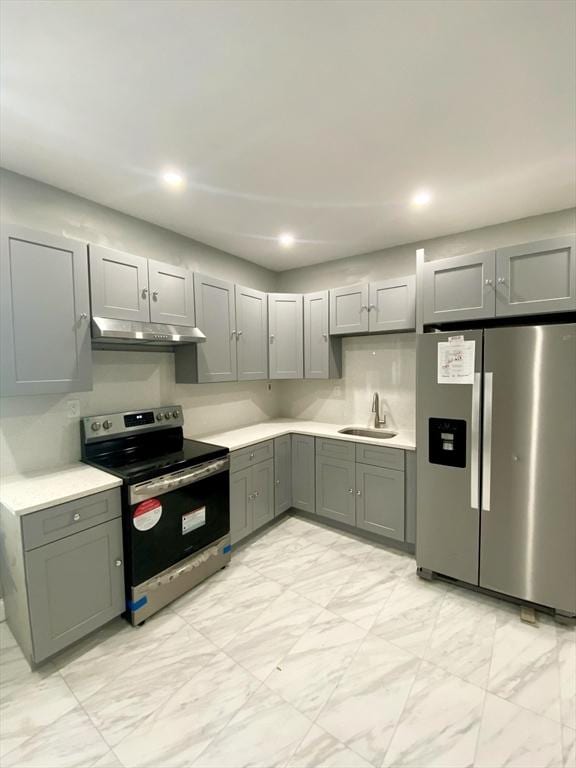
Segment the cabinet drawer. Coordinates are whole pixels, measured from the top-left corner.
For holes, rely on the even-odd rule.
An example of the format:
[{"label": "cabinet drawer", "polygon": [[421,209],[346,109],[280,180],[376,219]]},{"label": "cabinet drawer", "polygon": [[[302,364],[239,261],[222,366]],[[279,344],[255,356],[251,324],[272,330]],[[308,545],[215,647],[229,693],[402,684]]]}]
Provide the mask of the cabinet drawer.
[{"label": "cabinet drawer", "polygon": [[350,441],[321,438],[316,438],[316,455],[325,457],[350,461],[355,461],[355,444]]},{"label": "cabinet drawer", "polygon": [[273,444],[273,440],[258,443],[250,447],[231,452],[230,457],[230,471],[232,472],[241,470],[258,463],[273,458],[274,453]]},{"label": "cabinet drawer", "polygon": [[120,489],[112,489],[107,491],[88,496],[23,516],[22,521],[22,535],[25,550],[29,550],[58,540],[121,516]]},{"label": "cabinet drawer", "polygon": [[404,451],[400,449],[390,448],[382,446],[376,446],[364,444],[356,444],[356,462],[375,466],[404,471]]}]

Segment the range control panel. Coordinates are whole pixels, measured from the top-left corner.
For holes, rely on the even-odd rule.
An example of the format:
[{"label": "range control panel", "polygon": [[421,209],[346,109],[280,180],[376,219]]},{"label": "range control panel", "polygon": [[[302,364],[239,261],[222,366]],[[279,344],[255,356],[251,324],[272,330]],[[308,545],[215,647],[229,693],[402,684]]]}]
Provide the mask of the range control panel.
[{"label": "range control panel", "polygon": [[466,468],[466,421],[457,419],[429,418],[429,463],[462,468]]},{"label": "range control panel", "polygon": [[82,418],[83,435],[85,442],[97,438],[116,436],[154,429],[170,427],[180,427],[184,424],[181,406],[167,406],[148,410],[109,414]]}]

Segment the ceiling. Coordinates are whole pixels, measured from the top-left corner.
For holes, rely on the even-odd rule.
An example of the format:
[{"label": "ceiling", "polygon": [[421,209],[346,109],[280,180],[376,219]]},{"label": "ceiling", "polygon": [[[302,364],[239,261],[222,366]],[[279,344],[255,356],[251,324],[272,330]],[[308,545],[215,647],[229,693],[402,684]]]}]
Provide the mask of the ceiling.
[{"label": "ceiling", "polygon": [[[567,0],[467,0],[298,2],[153,0],[64,2],[48,0],[3,0],[1,6],[2,166],[182,233],[277,271],[576,205],[576,4]],[[169,190],[158,180],[161,171],[175,167],[188,178],[184,190]],[[414,193],[423,188],[433,192],[431,204],[418,210],[409,204]],[[297,242],[288,250],[275,240],[282,232],[293,233]]]}]

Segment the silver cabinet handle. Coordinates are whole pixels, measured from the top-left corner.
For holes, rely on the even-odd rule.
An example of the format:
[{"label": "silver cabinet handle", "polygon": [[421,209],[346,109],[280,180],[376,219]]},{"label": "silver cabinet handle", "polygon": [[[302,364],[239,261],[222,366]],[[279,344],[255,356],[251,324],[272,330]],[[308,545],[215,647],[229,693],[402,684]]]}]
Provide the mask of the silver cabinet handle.
[{"label": "silver cabinet handle", "polygon": [[472,509],[478,510],[479,484],[479,435],[480,411],[481,374],[475,372],[472,390],[471,438],[470,477],[470,505]]},{"label": "silver cabinet handle", "polygon": [[500,277],[497,279],[497,283],[500,284],[505,284],[506,281],[504,277]]},{"label": "silver cabinet handle", "polygon": [[79,513],[75,513],[73,516],[73,520],[76,521],[76,522],[80,520],[80,515]]},{"label": "silver cabinet handle", "polygon": [[271,344],[272,343],[273,343],[275,339],[275,335],[274,334],[270,334],[269,339]]},{"label": "silver cabinet handle", "polygon": [[491,481],[491,450],[492,428],[493,390],[493,372],[485,372],[484,379],[484,410],[483,433],[483,463],[482,486],[482,511],[490,511]]},{"label": "silver cabinet handle", "polygon": [[493,280],[491,279],[487,279],[484,281],[486,286],[492,286],[493,284]]},{"label": "silver cabinet handle", "polygon": [[122,564],[122,560],[118,559],[116,560],[115,561],[115,565],[116,567],[120,567]]},{"label": "silver cabinet handle", "polygon": [[323,333],[322,336],[325,341],[329,340],[328,339],[328,335],[327,333]]},{"label": "silver cabinet handle", "polygon": [[372,309],[376,309],[376,305],[372,304],[371,303],[368,307],[368,311],[371,311]]},{"label": "silver cabinet handle", "polygon": [[243,335],[243,331],[241,330],[240,330],[236,332],[236,334],[238,338]]},{"label": "silver cabinet handle", "polygon": [[152,292],[152,297],[154,301],[157,301],[158,299],[159,291],[156,290]]},{"label": "silver cabinet handle", "polygon": [[249,458],[251,461],[254,457],[254,454],[253,452],[249,454]]},{"label": "silver cabinet handle", "polygon": [[361,306],[360,310],[362,311],[364,310],[369,311],[369,307],[366,305],[361,305]]},{"label": "silver cabinet handle", "polygon": [[348,491],[349,494],[353,494],[354,491],[353,488],[349,488]]},{"label": "silver cabinet handle", "polygon": [[88,318],[88,314],[86,312],[82,312],[80,315],[80,319],[82,320],[86,320]]},{"label": "silver cabinet handle", "polygon": [[279,485],[280,484],[280,480],[278,479],[276,479],[275,482],[276,485]]},{"label": "silver cabinet handle", "polygon": [[357,496],[361,496],[362,495],[361,490],[357,490],[356,493]]},{"label": "silver cabinet handle", "polygon": [[254,496],[255,498],[259,496],[260,495],[260,491],[256,491],[254,494]]},{"label": "silver cabinet handle", "polygon": [[236,336],[236,332],[237,333],[235,329],[234,328],[231,332],[231,337],[234,338],[232,337]]},{"label": "silver cabinet handle", "polygon": [[143,299],[146,299],[148,295],[148,290],[147,288],[143,288],[142,291],[141,295]]},{"label": "silver cabinet handle", "polygon": [[255,496],[254,494],[249,494],[248,499],[250,500],[254,500]]}]

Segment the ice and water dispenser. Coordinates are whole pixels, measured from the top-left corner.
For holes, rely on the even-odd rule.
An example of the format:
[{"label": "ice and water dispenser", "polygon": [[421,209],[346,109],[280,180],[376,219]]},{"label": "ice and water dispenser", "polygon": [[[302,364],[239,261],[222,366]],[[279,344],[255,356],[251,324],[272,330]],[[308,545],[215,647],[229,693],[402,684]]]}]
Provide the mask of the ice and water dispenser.
[{"label": "ice and water dispenser", "polygon": [[429,418],[429,463],[462,468],[466,467],[466,421],[458,419]]}]

